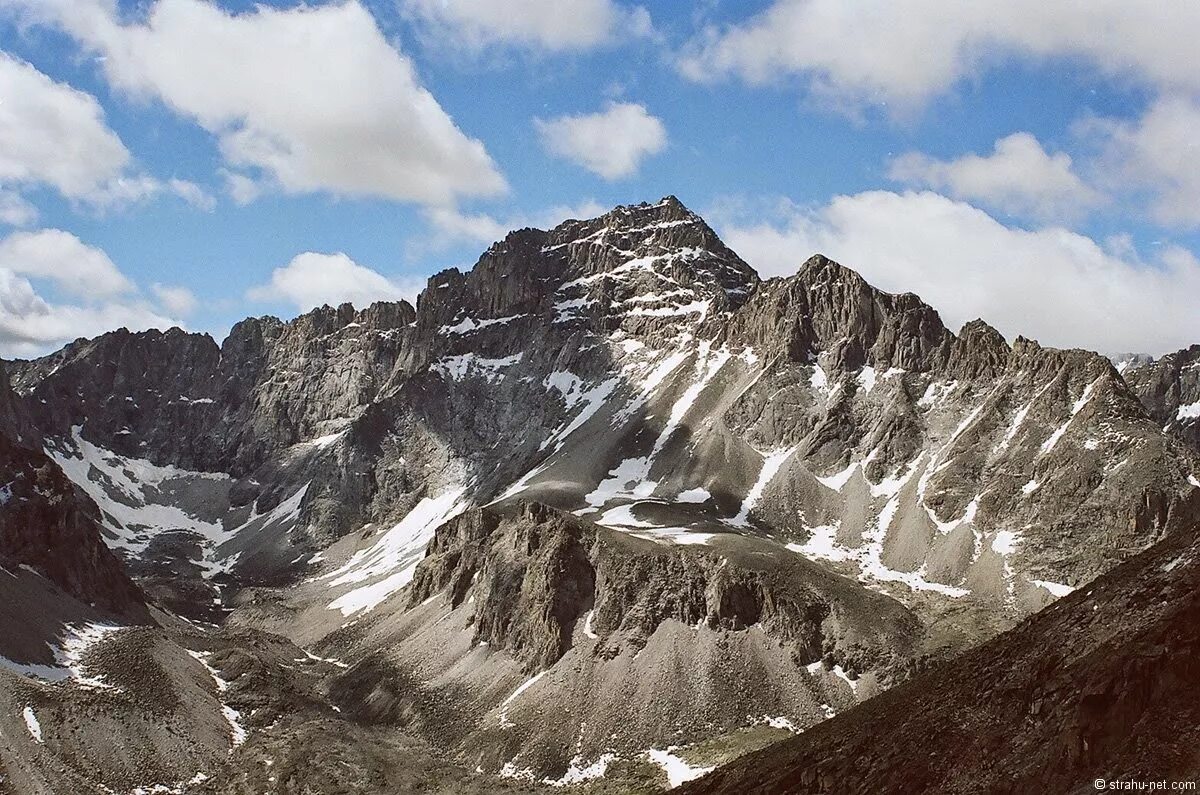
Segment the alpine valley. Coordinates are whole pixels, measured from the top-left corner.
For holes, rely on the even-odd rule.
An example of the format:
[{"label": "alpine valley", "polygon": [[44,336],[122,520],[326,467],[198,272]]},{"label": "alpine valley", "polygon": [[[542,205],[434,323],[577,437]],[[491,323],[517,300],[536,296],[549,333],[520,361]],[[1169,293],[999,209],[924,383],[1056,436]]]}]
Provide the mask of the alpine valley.
[{"label": "alpine valley", "polygon": [[42,359],[5,362],[0,392],[0,793],[650,793],[682,785],[696,792],[977,792],[1054,781],[1054,791],[1090,791],[1097,776],[1194,771],[1200,698],[1197,528],[1200,508],[1200,345],[1162,358],[1122,361],[1002,335],[979,319],[954,332],[917,295],[880,292],[847,267],[813,255],[791,277],[763,280],[696,215],[672,197],[543,230],[520,229],[488,249],[471,271],[437,273],[416,301],[317,309],[286,323],[271,317],[242,320],[222,343],[177,329],[83,338]]}]

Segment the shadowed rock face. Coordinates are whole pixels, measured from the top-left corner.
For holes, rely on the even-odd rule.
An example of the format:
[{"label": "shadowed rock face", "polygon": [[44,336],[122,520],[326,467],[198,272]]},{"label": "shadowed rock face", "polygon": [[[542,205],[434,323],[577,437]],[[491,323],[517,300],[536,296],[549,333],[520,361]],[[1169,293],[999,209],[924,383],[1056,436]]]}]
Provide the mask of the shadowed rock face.
[{"label": "shadowed rock face", "polygon": [[77,493],[70,479],[40,450],[40,437],[31,428],[9,389],[4,371],[0,366],[0,566],[12,571],[22,566],[28,566],[83,603],[132,619],[147,618],[141,593],[125,573],[118,559],[102,542],[94,505]]},{"label": "shadowed rock face", "polygon": [[1145,405],[1153,417],[1169,431],[1177,435],[1196,449],[1200,449],[1200,345],[1195,345],[1153,360],[1148,357],[1135,357],[1122,371],[1123,377]]},{"label": "shadowed rock face", "polygon": [[1198,768],[1194,750],[1200,727],[1200,545],[1195,529],[1172,536],[996,639],[791,740],[746,757],[678,791],[687,795],[716,794],[917,792],[960,793],[988,791],[1091,792],[1094,780],[1192,780]]}]

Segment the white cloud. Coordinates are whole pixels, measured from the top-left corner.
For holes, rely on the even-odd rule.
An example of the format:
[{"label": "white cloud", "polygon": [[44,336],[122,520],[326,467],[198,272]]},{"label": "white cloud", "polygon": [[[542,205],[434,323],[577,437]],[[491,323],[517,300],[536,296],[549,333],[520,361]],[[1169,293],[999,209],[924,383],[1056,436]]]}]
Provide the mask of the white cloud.
[{"label": "white cloud", "polygon": [[106,124],[103,110],[94,97],[48,77],[32,66],[0,51],[0,186],[0,222],[15,226],[29,225],[37,218],[37,210],[15,189],[45,184],[74,202],[99,210],[120,207],[161,194],[174,194],[197,207],[212,209],[212,199],[196,184],[175,178],[166,182],[132,171],[132,156],[116,134]]},{"label": "white cloud", "polygon": [[361,308],[375,301],[413,300],[425,283],[423,279],[392,280],[375,271],[357,264],[344,253],[327,254],[314,252],[305,252],[296,256],[285,266],[275,269],[268,284],[254,287],[247,291],[247,298],[257,301],[287,300],[302,312],[326,304],[335,306],[347,301]]},{"label": "white cloud", "polygon": [[1031,60],[1064,56],[1080,58],[1104,75],[1134,78],[1152,86],[1200,91],[1200,4],[1184,2],[1131,3],[1126,0],[1091,0],[1085,3],[1014,0],[963,3],[959,0],[913,0],[849,3],[840,0],[775,0],[768,8],[741,23],[723,28],[709,28],[686,48],[680,60],[681,73],[697,81],[732,75],[758,85],[796,74],[807,81],[810,89],[842,101],[879,103],[911,109],[992,63],[1013,55]]},{"label": "white cloud", "polygon": [[1200,103],[1179,97],[1165,97],[1154,102],[1141,118],[1131,122],[1096,120],[1079,125],[1080,133],[1097,137],[1103,150],[1098,174],[1109,181],[1114,189],[1145,189],[1152,195],[1149,210],[1154,219],[1166,225],[1192,227],[1200,225],[1200,145],[1196,134],[1200,127]]},{"label": "white cloud", "polygon": [[167,181],[165,188],[168,192],[178,197],[191,206],[209,212],[214,211],[217,201],[200,186],[193,182],[176,178],[173,178]]},{"label": "white cloud", "polygon": [[31,232],[20,231],[12,233],[0,241],[0,268],[16,274],[53,281],[62,291],[85,297],[101,296],[105,297],[131,291],[134,287],[103,250],[86,245],[71,233],[56,229],[44,229]]},{"label": "white cloud", "polygon": [[588,199],[574,205],[555,205],[530,213],[519,213],[498,218],[485,213],[465,213],[453,208],[432,208],[426,212],[426,218],[438,233],[438,239],[432,242],[442,245],[460,241],[488,243],[503,239],[510,231],[527,227],[549,230],[568,219],[589,219],[603,214],[609,210],[592,199]]},{"label": "white cloud", "polygon": [[1101,202],[1101,196],[1076,174],[1070,156],[1064,153],[1048,154],[1035,137],[1027,132],[1018,132],[996,141],[993,152],[985,157],[971,153],[950,161],[935,159],[919,152],[911,152],[893,160],[889,168],[890,178],[907,184],[933,188],[961,199],[977,201],[1010,214],[1061,223],[1078,217]]},{"label": "white cloud", "polygon": [[[98,55],[110,84],[136,97],[156,98],[217,136],[222,155],[232,170],[260,172],[265,180],[290,193],[325,191],[344,196],[373,196],[429,204],[447,204],[462,196],[494,195],[506,190],[506,183],[480,142],[465,135],[420,83],[410,60],[391,46],[368,11],[356,0],[319,6],[301,5],[284,10],[263,6],[235,15],[200,0],[160,0],[151,6],[143,21],[121,24],[114,4],[106,0],[0,0],[23,8],[29,18],[61,27]],[[242,184],[234,192],[235,199],[247,199],[249,193]]]},{"label": "white cloud", "polygon": [[260,196],[263,190],[263,185],[246,175],[222,169],[221,174],[225,181],[226,190],[235,203],[241,206],[249,205]]},{"label": "white cloud", "polygon": [[0,188],[0,223],[12,226],[27,226],[35,222],[38,217],[38,210],[18,193]]},{"label": "white cloud", "polygon": [[[79,337],[91,337],[121,327],[137,330],[168,327],[181,324],[139,297],[135,286],[119,270],[104,251],[83,243],[75,236],[62,230],[47,229],[34,232],[15,232],[0,240],[0,356],[38,356]],[[53,284],[60,294],[71,296],[70,302],[54,302],[39,293],[34,282]],[[173,311],[169,301],[161,300],[168,311]]]},{"label": "white cloud", "polygon": [[68,198],[84,201],[104,189],[109,181],[121,175],[130,163],[131,156],[116,134],[107,127],[101,106],[92,96],[51,79],[28,64],[0,51],[0,164],[0,185],[46,183]]},{"label": "white cloud", "polygon": [[176,285],[166,285],[159,283],[153,283],[150,289],[158,301],[167,311],[179,316],[186,316],[192,314],[198,306],[198,301],[194,294],[187,288]]},{"label": "white cloud", "polygon": [[608,180],[613,180],[634,175],[644,158],[661,152],[667,145],[666,129],[661,120],[649,114],[644,105],[624,102],[609,102],[603,111],[591,114],[567,115],[550,119],[535,119],[534,124],[544,146],[550,153],[568,160]]},{"label": "white cloud", "polygon": [[1165,245],[1152,262],[1143,261],[1124,237],[1101,243],[1058,227],[1030,231],[1008,227],[973,206],[930,192],[874,191],[834,198],[828,205],[809,211],[785,203],[774,212],[775,221],[763,222],[761,213],[735,207],[718,208],[712,215],[729,245],[764,275],[791,275],[810,254],[820,252],[856,270],[877,287],[892,292],[914,291],[939,311],[952,329],[978,316],[993,324],[1010,340],[1020,333],[1050,345],[1083,347],[1107,352],[1140,351],[1159,353],[1180,348],[1200,338],[1200,314],[1195,311],[1194,296],[1200,293],[1200,263],[1189,251]]},{"label": "white cloud", "polygon": [[652,29],[649,13],[642,7],[627,7],[609,0],[575,0],[569,3],[558,0],[401,0],[401,7],[407,16],[420,22],[439,39],[474,50],[497,44],[531,47],[552,51],[581,50],[595,48],[627,37],[648,35]]},{"label": "white cloud", "polygon": [[0,355],[7,358],[41,356],[79,337],[94,337],[120,327],[136,331],[151,328],[164,329],[181,324],[141,301],[118,301],[95,304],[60,304],[49,302],[39,295],[28,280],[0,267]]}]

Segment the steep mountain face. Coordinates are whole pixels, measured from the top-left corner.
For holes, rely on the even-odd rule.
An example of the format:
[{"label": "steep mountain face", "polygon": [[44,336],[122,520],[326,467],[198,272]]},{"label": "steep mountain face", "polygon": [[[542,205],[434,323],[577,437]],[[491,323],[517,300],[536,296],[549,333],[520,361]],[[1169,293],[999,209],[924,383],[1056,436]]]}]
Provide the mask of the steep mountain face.
[{"label": "steep mountain face", "polygon": [[1175,534],[1001,636],[795,738],[747,756],[679,790],[689,795],[714,794],[919,792],[956,793],[1005,791],[1096,792],[1095,779],[1104,779],[1113,790],[1119,782],[1194,780],[1198,765],[1194,746],[1200,732],[1200,662],[1200,541],[1194,529]]},{"label": "steep mountain face", "polygon": [[[11,578],[20,579],[15,572],[24,568],[47,579],[66,594],[99,609],[133,619],[146,616],[141,595],[110,550],[102,543],[94,505],[76,493],[74,486],[40,449],[41,439],[8,386],[4,370],[0,366],[0,565]],[[26,617],[11,616],[14,622]]]},{"label": "steep mountain face", "polygon": [[1200,511],[1197,452],[1171,425],[1153,403],[1141,383],[1094,352],[1053,350],[1021,337],[1010,343],[980,320],[953,334],[918,296],[883,294],[849,269],[816,255],[790,277],[762,281],[701,219],[670,197],[554,228],[514,232],[484,253],[472,271],[435,274],[413,308],[405,303],[319,309],[288,323],[268,318],[242,321],[222,344],[185,332],[112,333],[31,362],[14,363],[10,422],[35,429],[47,454],[98,507],[105,539],[157,603],[185,617],[275,633],[344,664],[322,681],[329,707],[382,741],[399,733],[464,765],[530,788],[605,779],[659,785],[671,781],[672,747],[716,742],[732,753],[813,725],[902,680],[925,664],[996,634],[1156,542],[1192,526]]},{"label": "steep mountain face", "polygon": [[1145,405],[1155,420],[1187,442],[1195,449],[1200,449],[1200,345],[1193,346],[1155,359],[1134,360],[1121,370],[1124,378]]}]

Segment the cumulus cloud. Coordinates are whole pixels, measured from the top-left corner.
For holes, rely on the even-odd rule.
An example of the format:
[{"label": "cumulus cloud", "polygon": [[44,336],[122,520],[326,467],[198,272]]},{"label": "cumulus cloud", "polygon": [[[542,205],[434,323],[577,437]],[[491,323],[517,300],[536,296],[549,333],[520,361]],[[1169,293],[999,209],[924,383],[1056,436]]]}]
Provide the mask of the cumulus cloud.
[{"label": "cumulus cloud", "polygon": [[[27,18],[60,27],[102,58],[103,72],[114,87],[136,97],[157,99],[216,136],[228,170],[257,185],[269,184],[290,193],[325,191],[342,196],[371,196],[429,204],[448,204],[460,197],[494,195],[506,191],[506,183],[480,142],[464,134],[421,83],[410,60],[388,43],[371,14],[356,0],[317,6],[300,5],[286,10],[263,6],[235,15],[203,0],[157,0],[141,21],[123,23],[110,0],[0,0],[23,9]],[[233,180],[234,199],[248,200],[252,193],[245,181]]]},{"label": "cumulus cloud", "polygon": [[771,220],[762,221],[762,208],[727,204],[711,213],[727,243],[764,275],[791,275],[810,254],[821,252],[854,269],[879,288],[893,292],[914,291],[936,308],[952,329],[978,316],[993,324],[1010,340],[1019,334],[1038,339],[1044,344],[1083,347],[1105,352],[1140,351],[1159,353],[1180,348],[1200,338],[1200,315],[1195,311],[1194,298],[1200,288],[1200,263],[1188,250],[1164,245],[1153,259],[1142,259],[1125,237],[1101,242],[1056,226],[1030,231],[1004,225],[980,209],[932,192],[873,191],[835,198],[825,206],[807,210],[785,202],[770,210]]},{"label": "cumulus cloud", "polygon": [[1093,0],[1085,4],[1023,0],[965,3],[954,0],[906,0],[888,3],[846,3],[841,0],[775,0],[766,9],[735,25],[708,28],[686,47],[678,62],[683,75],[699,81],[730,75],[758,85],[797,75],[815,92],[851,102],[870,102],[910,109],[1005,56],[1039,59],[1065,56],[1079,58],[1105,75],[1131,77],[1155,87],[1200,91],[1200,53],[1194,43],[1200,36],[1200,5],[1193,3],[1130,3],[1123,0]]},{"label": "cumulus cloud", "polygon": [[32,66],[0,51],[0,174],[0,222],[20,227],[34,222],[38,212],[16,189],[44,184],[73,201],[100,210],[122,206],[163,194],[174,194],[194,205],[211,209],[211,199],[197,184],[177,179],[166,181],[132,171],[133,157],[113,131],[107,126],[102,108],[94,97],[50,78]]},{"label": "cumulus cloud", "polygon": [[916,186],[929,187],[961,199],[976,201],[1010,214],[1060,222],[1077,218],[1101,202],[1101,195],[1085,183],[1074,170],[1071,157],[1064,153],[1048,154],[1032,134],[1019,132],[996,141],[992,153],[985,156],[970,154],[951,160],[940,160],[918,152],[911,152],[896,158],[890,163],[889,176],[894,180]]},{"label": "cumulus cloud", "polygon": [[0,223],[18,227],[30,225],[36,221],[39,214],[37,209],[21,195],[15,191],[7,190],[0,188]]},{"label": "cumulus cloud", "polygon": [[1110,181],[1114,189],[1135,189],[1149,192],[1151,199],[1149,209],[1154,220],[1169,226],[1200,227],[1200,145],[1195,134],[1200,127],[1200,104],[1192,100],[1172,95],[1155,101],[1141,118],[1133,121],[1091,120],[1078,125],[1081,134],[1095,137],[1100,143],[1102,151],[1098,173]]},{"label": "cumulus cloud", "polygon": [[369,268],[359,265],[344,253],[332,253],[304,252],[293,258],[287,265],[274,269],[268,283],[247,290],[248,299],[258,301],[287,301],[302,311],[324,305],[336,305],[347,302],[362,307],[376,301],[415,300],[416,295],[424,285],[424,279],[391,279]]},{"label": "cumulus cloud", "polygon": [[[15,232],[0,240],[0,356],[34,356],[43,354],[79,337],[91,337],[119,327],[141,330],[148,328],[166,328],[180,323],[154,304],[141,297],[136,287],[101,250],[83,243],[75,236],[62,230],[45,229],[32,232]],[[69,300],[49,299],[38,290],[47,285]],[[160,296],[160,305],[173,314],[172,302]]]},{"label": "cumulus cloud", "polygon": [[193,292],[185,287],[177,285],[166,285],[159,283],[151,284],[151,290],[161,306],[173,314],[180,316],[186,316],[192,314],[197,307],[198,301]]},{"label": "cumulus cloud", "polygon": [[108,182],[122,173],[131,162],[131,155],[115,133],[106,124],[103,110],[94,97],[51,79],[26,63],[0,51],[0,164],[0,182],[7,185],[45,183],[70,199],[86,199],[103,190]]},{"label": "cumulus cloud", "polygon": [[444,41],[477,51],[496,44],[536,48],[548,51],[585,50],[608,44],[627,37],[648,35],[652,30],[651,15],[641,6],[627,7],[609,0],[578,0],[568,3],[557,0],[402,0],[401,7],[406,16],[422,24],[427,32]]},{"label": "cumulus cloud", "polygon": [[15,232],[0,240],[0,267],[13,273],[53,281],[61,290],[80,296],[109,296],[131,291],[134,287],[103,250],[86,245],[71,233],[56,229],[44,229],[32,232]]},{"label": "cumulus cloud", "polygon": [[519,213],[498,217],[484,213],[465,213],[453,208],[433,208],[426,212],[426,218],[436,231],[437,237],[433,242],[439,245],[460,242],[490,243],[504,238],[510,231],[528,227],[548,230],[569,219],[589,219],[603,214],[609,210],[594,200],[588,199],[574,205],[555,205],[529,213]]},{"label": "cumulus cloud", "polygon": [[661,120],[649,113],[644,105],[625,102],[609,102],[603,111],[589,114],[567,115],[549,119],[535,119],[534,124],[543,145],[550,153],[574,163],[609,181],[632,176],[645,158],[663,151],[667,144],[667,131]]}]

